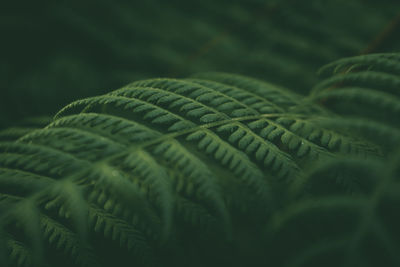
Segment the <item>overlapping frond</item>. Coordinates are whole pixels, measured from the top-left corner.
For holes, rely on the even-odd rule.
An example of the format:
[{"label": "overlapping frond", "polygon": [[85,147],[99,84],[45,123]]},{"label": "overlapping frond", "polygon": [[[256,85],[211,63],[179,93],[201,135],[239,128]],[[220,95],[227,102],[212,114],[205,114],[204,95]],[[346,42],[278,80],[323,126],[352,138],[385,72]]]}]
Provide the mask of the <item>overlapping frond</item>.
[{"label": "overlapping frond", "polygon": [[[76,101],[67,106],[58,113],[54,122],[44,128],[30,132],[14,143],[1,143],[0,148],[2,152],[0,159],[3,189],[6,193],[28,198],[42,211],[45,221],[44,242],[64,250],[74,262],[85,264],[75,257],[82,246],[73,241],[72,232],[80,238],[94,236],[115,241],[124,249],[133,250],[136,255],[152,257],[150,251],[155,250],[170,238],[170,233],[179,231],[178,226],[202,229],[214,234],[217,229],[222,238],[232,238],[232,217],[236,214],[263,214],[262,210],[272,210],[277,198],[271,187],[283,179],[290,181],[300,176],[299,158],[310,156],[314,152],[322,153],[325,149],[293,133],[277,121],[295,98],[295,94],[277,87],[241,77],[228,76],[237,83],[233,85],[201,79],[192,80],[158,79],[135,82],[121,89],[108,94]],[[267,123],[280,129],[275,136],[267,135],[262,129]],[[299,156],[295,150],[300,144],[308,147]],[[92,244],[94,250],[100,249]]]},{"label": "overlapping frond", "polygon": [[[1,237],[0,250],[11,266],[21,266],[55,264],[58,256],[64,259],[66,265],[86,266],[136,264],[143,266],[155,266],[164,260],[180,262],[184,257],[168,255],[176,252],[202,250],[208,255],[218,254],[218,246],[224,246],[226,255],[217,255],[222,262],[227,263],[227,255],[236,249],[244,249],[249,235],[265,244],[266,254],[278,266],[305,266],[331,253],[343,255],[336,263],[350,266],[371,249],[380,249],[389,255],[388,266],[399,263],[394,251],[398,244],[390,235],[393,225],[389,218],[393,202],[397,205],[398,179],[397,159],[392,153],[398,150],[399,139],[398,120],[399,116],[397,54],[364,56],[340,61],[323,68],[322,72],[334,70],[338,73],[317,85],[308,98],[278,86],[243,76],[223,73],[204,73],[185,80],[163,78],[138,81],[110,93],[78,100],[64,107],[46,127],[28,132],[16,141],[0,143],[0,230]],[[377,113],[374,121],[367,120],[370,113]],[[266,235],[259,234],[267,223]],[[261,260],[265,253],[259,252]],[[290,257],[281,256],[287,252]],[[378,121],[383,113],[385,118]]]},{"label": "overlapping frond", "polygon": [[[343,128],[359,130],[361,126],[365,135],[373,131],[377,133],[384,131],[389,134],[391,139],[397,139],[396,133],[400,125],[400,78],[398,69],[400,68],[399,53],[393,53],[391,54],[373,54],[338,60],[321,68],[320,73],[326,75],[333,72],[333,76],[327,78],[315,86],[310,97],[315,101],[319,101],[332,110],[336,112],[347,116],[345,120],[338,118],[335,123],[332,119],[331,123],[339,127],[342,123]],[[349,115],[353,118],[354,124],[353,126],[348,123]],[[379,141],[383,144],[384,138],[378,138],[374,141]],[[399,140],[393,140],[397,143]]]},{"label": "overlapping frond", "polygon": [[399,107],[399,54],[374,54],[339,60],[322,68],[320,72],[324,74],[334,71],[334,76],[323,81],[314,87],[311,99],[342,115],[328,118],[321,116],[314,119],[313,124],[332,130],[344,133],[352,145],[356,145],[354,135],[376,145],[369,148],[377,151],[367,156],[352,156],[345,154],[316,163],[307,170],[302,179],[295,182],[290,186],[290,204],[275,215],[268,225],[267,230],[268,241],[265,245],[276,249],[276,263],[280,266],[381,266],[396,266],[400,264],[400,259],[397,252],[400,248],[399,232],[396,225],[399,223],[398,208],[400,202],[399,171]]},{"label": "overlapping frond", "polygon": [[41,117],[36,117],[28,118],[18,122],[12,127],[0,130],[0,141],[4,142],[5,141],[14,141],[28,133],[33,131],[34,130],[42,128],[51,122],[52,118],[50,117],[43,116]]},{"label": "overlapping frond", "polygon": [[[329,262],[329,266],[378,266],[382,263],[386,266],[396,266],[400,263],[400,259],[397,252],[400,247],[397,225],[400,221],[396,211],[400,202],[399,193],[398,158],[387,163],[381,160],[369,160],[357,158],[344,158],[326,162],[314,169],[308,175],[306,180],[296,187],[296,191],[302,198],[277,215],[270,225],[268,232],[273,233],[271,239],[274,247],[281,253],[285,251],[286,258],[282,254],[278,254],[276,261],[283,266],[315,266]],[[288,244],[288,240],[292,240],[292,244]]]}]

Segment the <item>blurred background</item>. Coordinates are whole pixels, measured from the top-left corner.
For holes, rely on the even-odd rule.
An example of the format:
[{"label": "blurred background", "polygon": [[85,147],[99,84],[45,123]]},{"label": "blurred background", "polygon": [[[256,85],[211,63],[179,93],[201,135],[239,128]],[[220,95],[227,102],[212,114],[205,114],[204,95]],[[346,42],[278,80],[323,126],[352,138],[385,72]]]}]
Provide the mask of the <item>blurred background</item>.
[{"label": "blurred background", "polygon": [[134,80],[159,77],[184,77],[198,72],[211,71],[233,72],[254,77],[285,86],[300,93],[306,93],[317,80],[316,72],[322,65],[339,58],[373,52],[400,51],[400,0],[309,0],[305,1],[287,0],[203,0],[199,1],[157,0],[133,1],[116,0],[78,1],[39,1],[15,0],[0,4],[0,128],[5,128],[27,117],[43,115],[53,115],[59,109],[73,100],[114,90]]}]

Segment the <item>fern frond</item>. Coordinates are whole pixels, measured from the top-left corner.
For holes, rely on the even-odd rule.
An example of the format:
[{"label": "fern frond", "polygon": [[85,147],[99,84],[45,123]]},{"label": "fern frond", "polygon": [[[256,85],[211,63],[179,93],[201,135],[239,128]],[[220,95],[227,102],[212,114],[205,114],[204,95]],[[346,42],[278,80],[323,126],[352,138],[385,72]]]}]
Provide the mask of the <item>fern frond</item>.
[{"label": "fern frond", "polygon": [[[312,158],[316,158],[324,154],[328,156],[328,152],[324,148],[317,145],[305,139],[289,130],[277,122],[283,122],[282,118],[280,118],[275,122],[267,119],[263,119],[252,122],[249,126],[253,129],[258,129],[260,136],[264,138],[273,142],[277,139],[290,151],[294,151],[294,152],[297,157],[301,157],[307,154],[309,156]],[[288,169],[285,166],[284,169]]]},{"label": "fern frond", "polygon": [[91,223],[90,225],[93,227],[93,231],[100,234],[108,239],[110,239],[118,244],[121,249],[126,249],[131,252],[136,256],[141,258],[136,261],[143,264],[150,260],[154,255],[154,249],[152,246],[153,238],[149,237],[147,233],[143,232],[138,226],[127,221],[121,214],[113,212],[113,213],[108,212],[96,206],[92,206],[89,212],[89,216]]},{"label": "fern frond", "polygon": [[301,98],[299,95],[282,87],[277,86],[272,84],[255,79],[242,76],[234,74],[222,73],[204,73],[202,74],[198,74],[192,77],[218,82],[232,86],[234,86],[250,92],[270,101],[282,108],[286,108],[291,106],[297,103]]},{"label": "fern frond", "polygon": [[332,122],[341,121],[341,117],[330,118],[324,117],[297,118],[295,117],[289,116],[287,117],[282,117],[277,120],[279,123],[297,135],[298,135],[328,151],[346,154],[353,154],[366,153],[370,151],[373,145],[369,144],[362,140],[358,140],[343,132],[339,131],[332,125],[327,122]]},{"label": "fern frond", "polygon": [[370,194],[379,182],[378,178],[380,174],[378,170],[379,170],[383,167],[380,162],[375,159],[366,160],[365,158],[353,157],[336,157],[338,158],[328,160],[311,168],[305,174],[303,179],[299,180],[292,184],[293,194],[298,195],[310,194],[314,196],[342,194]]},{"label": "fern frond", "polygon": [[[151,79],[153,80],[135,82],[128,86],[129,89],[132,86],[142,86],[160,89],[165,92],[170,92],[181,101],[178,103],[170,103],[171,107],[179,107],[181,111],[190,110],[204,109],[206,114],[213,113],[217,116],[217,113],[224,117],[235,117],[255,114],[254,112],[241,102],[236,99],[211,88],[187,81],[183,80],[163,79]],[[158,101],[158,97],[166,97],[162,95],[159,96],[151,92],[151,89],[147,89],[146,94],[155,95],[151,98],[148,98],[149,101]],[[133,96],[143,94],[139,91],[138,93],[130,94]],[[168,104],[169,100],[168,98],[162,102]]]},{"label": "fern frond", "polygon": [[[354,146],[357,150],[372,151],[379,152],[379,150],[384,149],[386,150],[388,154],[397,150],[400,143],[400,130],[394,125],[392,126],[387,124],[383,121],[378,122],[367,118],[351,117],[339,117],[332,119],[333,118],[314,119],[316,125],[330,129],[336,129],[337,131],[357,134],[361,138],[368,140],[369,144],[364,141],[360,140],[352,140],[349,136],[350,145]],[[373,145],[371,143],[378,144],[381,148]]]},{"label": "fern frond", "polygon": [[[375,54],[343,59],[329,64],[321,69],[320,73],[328,73],[332,71],[336,72],[341,71],[334,76],[324,80],[315,86],[311,95],[310,99],[322,102],[330,109],[337,113],[355,116],[365,120],[366,118],[385,123],[389,127],[398,128],[399,124],[400,110],[400,89],[399,56],[397,52],[392,54]],[[375,109],[370,109],[372,105]]]},{"label": "fern frond", "polygon": [[[299,181],[294,191],[296,195],[294,202],[281,212],[279,212],[271,223],[269,230],[275,237],[270,241],[275,245],[282,246],[277,250],[281,252],[284,246],[289,260],[277,259],[278,263],[287,266],[307,266],[321,263],[327,260],[337,265],[350,266],[363,262],[364,266],[376,266],[382,262],[389,266],[395,266],[400,262],[400,258],[396,252],[400,246],[400,241],[396,236],[397,231],[394,225],[399,221],[397,216],[393,216],[394,209],[400,203],[398,181],[398,156],[395,155],[388,164],[381,159],[339,158],[328,161],[313,167],[303,181]],[[278,240],[293,240],[295,244],[289,245]]]},{"label": "fern frond", "polygon": [[386,93],[364,88],[348,87],[341,87],[343,88],[327,91],[322,92],[317,95],[315,100],[323,100],[338,99],[342,101],[354,101],[356,105],[360,102],[365,105],[373,105],[376,107],[389,112],[396,116],[397,116],[400,111],[400,98]]},{"label": "fern frond", "polygon": [[[31,264],[41,266],[45,259],[43,241],[40,231],[37,230],[40,229],[40,213],[38,208],[34,200],[30,199],[22,199],[18,203],[18,205],[13,205],[14,210],[11,210],[9,214],[3,215],[8,224],[15,224],[15,227],[21,232],[17,234],[25,236],[28,242],[27,246],[31,252],[30,262]],[[23,255],[23,262],[29,261],[29,259],[26,252],[24,252],[23,246],[18,246],[18,243],[12,242],[12,250],[19,254],[14,256],[19,256]],[[21,257],[20,259],[16,259],[18,262],[18,264],[21,264]],[[11,214],[11,218],[7,216]],[[14,249],[19,247],[19,249],[15,250]],[[5,225],[2,225],[3,228]]]},{"label": "fern frond", "polygon": [[243,88],[238,87],[214,81],[203,79],[198,79],[202,77],[199,75],[195,78],[185,79],[190,82],[199,84],[212,89],[218,91],[235,99],[246,105],[248,109],[253,110],[261,114],[270,113],[277,113],[285,111],[280,106],[269,100],[257,94]]},{"label": "fern frond", "polygon": [[[400,98],[396,96],[386,93],[364,88],[345,87],[322,92],[313,98],[318,101],[328,101],[328,104],[335,110],[343,114],[350,114],[353,116],[361,116],[376,120],[385,121],[395,127],[398,127],[400,120]],[[368,107],[375,106],[373,111]],[[390,114],[390,116],[386,115]]]},{"label": "fern frond", "polygon": [[341,59],[326,65],[319,70],[319,75],[328,75],[351,71],[352,69],[357,70],[361,68],[365,68],[371,70],[382,72],[391,73],[391,74],[400,75],[400,57],[398,53],[382,53],[380,54],[371,54]]},{"label": "fern frond", "polygon": [[8,249],[10,250],[10,255],[9,253],[8,262],[5,264],[14,264],[19,267],[27,267],[32,266],[33,262],[32,256],[32,252],[27,248],[25,244],[12,239],[8,239],[7,242]]},{"label": "fern frond", "polygon": [[48,245],[56,250],[61,251],[63,254],[68,255],[77,266],[98,266],[98,262],[94,253],[93,248],[87,245],[80,235],[71,230],[56,220],[46,215],[42,215],[40,219],[43,233],[43,238],[48,241]]},{"label": "fern frond", "polygon": [[[303,217],[311,221],[325,211],[333,211],[327,220],[333,216],[343,216],[345,221],[350,210],[352,224],[338,230],[338,240],[328,235],[329,242],[316,251],[312,246],[304,246],[304,250],[293,249],[294,261],[300,264],[343,244],[341,230],[357,226],[357,217],[362,222],[365,217],[363,211],[382,182],[377,177],[382,166],[380,156],[388,156],[389,151],[378,137],[370,138],[356,129],[380,127],[383,132],[377,135],[391,134],[394,143],[397,137],[397,128],[386,124],[386,129],[375,123],[363,123],[359,120],[350,127],[348,119],[323,103],[313,103],[319,100],[334,102],[335,97],[344,97],[348,105],[356,106],[358,100],[371,101],[392,115],[398,111],[398,99],[386,92],[377,92],[374,86],[396,75],[379,73],[368,78],[378,81],[371,87],[343,87],[333,90],[327,90],[338,81],[362,81],[364,73],[360,72],[349,78],[335,77],[318,85],[312,97],[304,97],[281,87],[250,78],[222,73],[206,73],[187,79],[156,79],[134,82],[118,90],[99,96],[78,100],[64,107],[46,127],[29,132],[15,142],[0,142],[0,208],[6,221],[18,221],[24,218],[12,215],[12,209],[19,215],[27,200],[34,208],[31,212],[40,218],[38,225],[28,229],[37,235],[17,239],[23,246],[41,238],[45,243],[37,248],[56,251],[70,262],[82,266],[96,264],[94,256],[102,254],[97,261],[106,266],[111,264],[114,258],[137,262],[146,266],[154,265],[163,258],[174,259],[164,254],[165,247],[171,245],[171,251],[190,245],[202,247],[212,237],[222,244],[236,246],[243,241],[236,234],[247,236],[249,232],[264,242],[258,234],[265,222],[276,216],[267,244],[292,231],[291,225]],[[244,217],[256,225],[254,229],[242,229],[244,222]],[[4,230],[11,234],[16,232],[5,225]],[[318,237],[311,233],[310,237],[319,242]],[[205,249],[212,254],[213,246]],[[385,172],[384,177],[394,176]],[[21,260],[27,258],[20,253]],[[53,259],[45,257],[51,264]],[[306,230],[299,235],[310,233]],[[186,232],[195,234],[186,236]]]},{"label": "fern frond", "polygon": [[14,125],[5,129],[0,130],[0,141],[4,142],[7,141],[14,141],[28,133],[41,128],[45,126],[51,122],[52,118],[43,116],[41,117],[34,117],[25,119],[18,122]]},{"label": "fern frond", "polygon": [[400,95],[399,89],[400,83],[400,79],[399,75],[392,74],[384,72],[370,71],[363,71],[359,72],[352,72],[345,74],[339,74],[327,79],[316,85],[313,89],[313,95],[325,89],[328,89],[337,85],[340,85],[340,87],[357,87],[368,88],[378,90],[392,94],[396,96]]},{"label": "fern frond", "polygon": [[54,178],[59,178],[63,175],[74,170],[81,168],[84,164],[83,162],[78,160],[70,155],[44,146],[30,144],[12,143],[0,143],[0,150],[2,153],[0,157],[0,165],[3,167],[29,171],[38,174],[46,174]]}]

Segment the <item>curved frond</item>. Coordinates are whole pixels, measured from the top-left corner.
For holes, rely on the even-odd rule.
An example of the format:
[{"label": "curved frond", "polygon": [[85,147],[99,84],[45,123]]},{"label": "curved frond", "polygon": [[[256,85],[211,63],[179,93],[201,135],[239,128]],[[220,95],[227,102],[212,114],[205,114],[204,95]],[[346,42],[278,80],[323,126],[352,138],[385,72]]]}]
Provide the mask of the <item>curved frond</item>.
[{"label": "curved frond", "polygon": [[[309,266],[324,259],[332,259],[335,264],[352,266],[367,259],[365,267],[387,258],[387,266],[396,266],[400,261],[395,252],[400,245],[395,235],[399,220],[391,215],[399,203],[399,162],[395,154],[399,149],[399,79],[397,54],[378,54],[339,60],[322,68],[321,73],[335,72],[333,76],[316,85],[310,96],[304,96],[281,87],[255,79],[227,73],[202,73],[187,79],[158,78],[134,82],[116,91],[75,101],[61,109],[46,127],[27,132],[15,141],[0,142],[0,190],[1,232],[0,252],[11,265],[30,266],[55,263],[60,256],[65,266],[123,266],[124,262],[146,266],[156,266],[162,262],[178,264],[199,256],[199,251],[216,257],[218,264],[237,266],[242,262],[261,260],[277,266]],[[371,258],[370,250],[377,251],[375,260]],[[230,257],[239,251],[246,255]]]}]

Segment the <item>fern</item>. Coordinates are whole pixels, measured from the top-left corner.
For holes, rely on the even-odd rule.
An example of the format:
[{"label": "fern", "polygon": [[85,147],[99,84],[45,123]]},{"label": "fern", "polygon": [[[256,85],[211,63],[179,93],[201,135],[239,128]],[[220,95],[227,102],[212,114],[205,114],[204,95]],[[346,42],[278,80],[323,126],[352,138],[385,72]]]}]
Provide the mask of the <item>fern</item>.
[{"label": "fern", "polygon": [[[340,159],[324,164],[311,172],[301,186],[297,186],[294,192],[308,192],[306,197],[301,193],[300,199],[277,215],[268,228],[268,233],[273,233],[271,238],[277,249],[277,262],[283,266],[315,266],[329,262],[327,266],[378,266],[382,264],[389,266],[397,266],[400,259],[397,252],[399,248],[398,232],[395,225],[399,224],[396,211],[399,202],[398,171],[398,156],[388,164],[381,160]],[[283,257],[283,250],[288,257]],[[287,240],[293,241],[289,246]]]},{"label": "fern", "polygon": [[[279,266],[317,266],[321,264],[328,266],[396,266],[400,264],[398,255],[399,245],[398,232],[395,225],[399,222],[395,211],[398,204],[399,152],[398,117],[396,107],[399,103],[395,86],[397,78],[398,54],[375,54],[339,60],[322,68],[320,72],[325,73],[330,70],[334,70],[334,77],[322,82],[314,88],[311,100],[323,100],[325,105],[337,111],[345,111],[350,116],[331,119],[321,117],[317,119],[319,125],[345,131],[368,139],[384,149],[383,157],[337,157],[312,166],[302,180],[293,183],[290,189],[291,204],[276,214],[267,227],[266,235],[276,250],[276,261]],[[293,242],[288,246],[288,239]]]},{"label": "fern", "polygon": [[17,123],[12,127],[0,130],[0,141],[14,141],[28,133],[34,130],[39,129],[45,126],[49,123],[51,122],[52,118],[51,117],[47,117],[43,116],[45,117],[36,117],[25,119]]},{"label": "fern", "polygon": [[[226,73],[202,73],[186,79],[171,79],[163,78],[138,81],[112,92],[75,101],[61,109],[47,126],[26,133],[15,141],[9,140],[0,143],[0,167],[1,253],[5,265],[16,266],[158,266],[163,265],[186,266],[192,259],[200,265],[215,266],[271,263],[276,266],[311,266],[328,263],[343,266],[376,266],[383,261],[386,266],[397,266],[400,260],[396,252],[399,247],[396,226],[398,218],[392,215],[398,202],[399,142],[398,54],[376,54],[340,60],[321,68],[321,73],[334,72],[333,77],[328,77],[316,86],[309,96],[303,96],[284,88],[252,78]],[[253,244],[252,249],[246,249],[246,244]]]},{"label": "fern", "polygon": [[[185,77],[193,73],[209,71],[224,71],[257,77],[305,93],[317,82],[315,70],[323,64],[347,56],[376,51],[380,52],[397,51],[399,44],[395,27],[400,3],[393,0],[380,1],[362,0],[337,0],[324,3],[319,0],[309,0],[306,5],[302,1],[282,0],[252,0],[220,1],[206,0],[195,2],[149,0],[145,2],[135,1],[79,1],[73,0],[64,5],[47,1],[38,6],[27,0],[19,4],[9,2],[1,11],[3,40],[0,76],[2,83],[2,96],[0,100],[0,127],[12,126],[15,121],[29,115],[53,114],[62,106],[73,100],[106,92],[110,88],[117,88],[134,80],[156,77]],[[20,10],[19,5],[28,7]],[[27,39],[31,45],[26,45]]]}]

